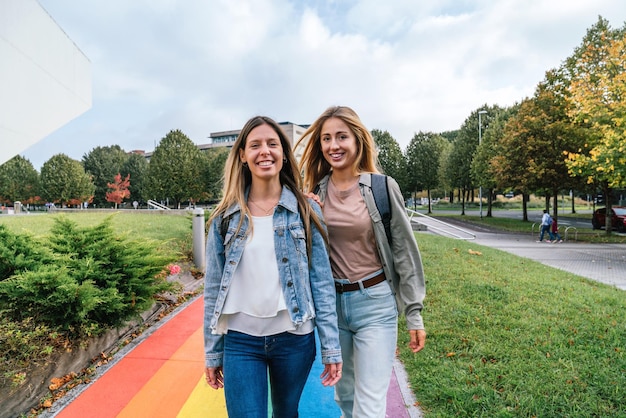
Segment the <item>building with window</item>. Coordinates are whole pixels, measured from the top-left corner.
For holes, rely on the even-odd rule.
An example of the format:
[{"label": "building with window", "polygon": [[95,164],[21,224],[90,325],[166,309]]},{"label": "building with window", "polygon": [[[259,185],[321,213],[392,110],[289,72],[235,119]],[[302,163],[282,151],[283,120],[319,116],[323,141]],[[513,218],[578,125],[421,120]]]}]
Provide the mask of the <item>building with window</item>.
[{"label": "building with window", "polygon": [[[230,130],[226,131],[215,132],[210,134],[208,143],[197,145],[198,149],[202,151],[205,151],[209,149],[222,147],[231,148],[236,140],[241,130]],[[279,122],[279,124],[285,133],[293,147],[302,136],[308,127],[310,125],[302,125],[291,123],[293,122]],[[149,161],[152,154],[152,152],[145,152],[141,150],[130,151],[142,155]],[[296,158],[300,158],[301,152],[295,152]]]}]

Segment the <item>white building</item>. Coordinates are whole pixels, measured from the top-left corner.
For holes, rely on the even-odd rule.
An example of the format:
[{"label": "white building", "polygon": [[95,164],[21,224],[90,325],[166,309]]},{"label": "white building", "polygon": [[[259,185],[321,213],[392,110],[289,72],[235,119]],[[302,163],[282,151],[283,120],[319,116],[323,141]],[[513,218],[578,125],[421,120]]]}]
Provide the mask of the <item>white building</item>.
[{"label": "white building", "polygon": [[88,59],[36,0],[0,0],[0,165],[14,157],[68,122],[85,112],[92,106],[91,79],[91,65]]}]

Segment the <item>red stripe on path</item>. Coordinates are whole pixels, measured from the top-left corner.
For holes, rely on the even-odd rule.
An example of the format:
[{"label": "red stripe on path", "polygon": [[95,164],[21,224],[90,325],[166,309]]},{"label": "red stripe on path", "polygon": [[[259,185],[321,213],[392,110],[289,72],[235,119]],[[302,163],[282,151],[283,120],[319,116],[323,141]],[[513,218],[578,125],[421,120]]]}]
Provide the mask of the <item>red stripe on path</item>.
[{"label": "red stripe on path", "polygon": [[203,298],[198,298],[161,326],[83,392],[55,417],[60,418],[82,418],[86,417],[95,418],[111,418],[116,416],[129,402],[141,388],[156,372],[202,324],[203,318]]}]

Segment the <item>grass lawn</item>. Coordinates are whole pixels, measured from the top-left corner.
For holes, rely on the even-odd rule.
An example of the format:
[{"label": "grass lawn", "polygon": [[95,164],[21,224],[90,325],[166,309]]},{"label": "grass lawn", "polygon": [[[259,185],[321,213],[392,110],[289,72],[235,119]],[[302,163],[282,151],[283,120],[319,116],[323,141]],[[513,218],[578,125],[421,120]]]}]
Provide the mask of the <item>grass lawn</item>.
[{"label": "grass lawn", "polygon": [[4,224],[7,228],[16,233],[28,233],[38,237],[42,237],[48,234],[54,222],[54,218],[64,216],[74,221],[81,226],[92,226],[98,224],[108,216],[113,216],[113,227],[120,233],[126,233],[135,238],[160,241],[165,245],[169,245],[184,254],[191,254],[192,236],[192,224],[191,215],[175,215],[163,214],[157,211],[150,213],[127,210],[104,212],[99,212],[86,210],[77,212],[32,214],[15,216],[11,215],[0,215],[0,224]]},{"label": "grass lawn", "polygon": [[[428,417],[472,416],[477,417],[581,417],[626,416],[626,295],[623,291],[495,249],[467,242],[426,234],[418,234],[427,280],[427,294],[424,317],[428,335],[426,348],[415,356],[407,350],[406,332],[402,328],[399,345],[401,356],[417,399]],[[481,255],[470,254],[470,249]]]},{"label": "grass lawn", "polygon": [[120,232],[127,232],[145,239],[164,240],[177,240],[185,239],[187,234],[191,233],[191,215],[168,215],[157,211],[153,214],[143,211],[139,212],[130,210],[126,210],[106,212],[94,212],[87,210],[83,211],[61,213],[34,213],[26,215],[13,216],[7,215],[0,215],[0,223],[4,224],[14,232],[28,232],[37,236],[42,236],[47,234],[52,226],[54,217],[66,216],[76,222],[81,226],[91,226],[99,223],[108,216],[113,216],[113,227]]}]

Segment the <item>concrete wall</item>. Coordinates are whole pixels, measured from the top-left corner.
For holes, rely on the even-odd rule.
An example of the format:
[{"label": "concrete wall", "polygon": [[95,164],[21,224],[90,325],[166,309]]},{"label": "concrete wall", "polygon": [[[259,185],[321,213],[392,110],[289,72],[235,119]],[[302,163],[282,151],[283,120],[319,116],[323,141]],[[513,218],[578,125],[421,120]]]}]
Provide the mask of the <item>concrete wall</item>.
[{"label": "concrete wall", "polygon": [[0,165],[89,109],[92,105],[91,82],[91,64],[87,58],[36,0],[0,0]]}]

